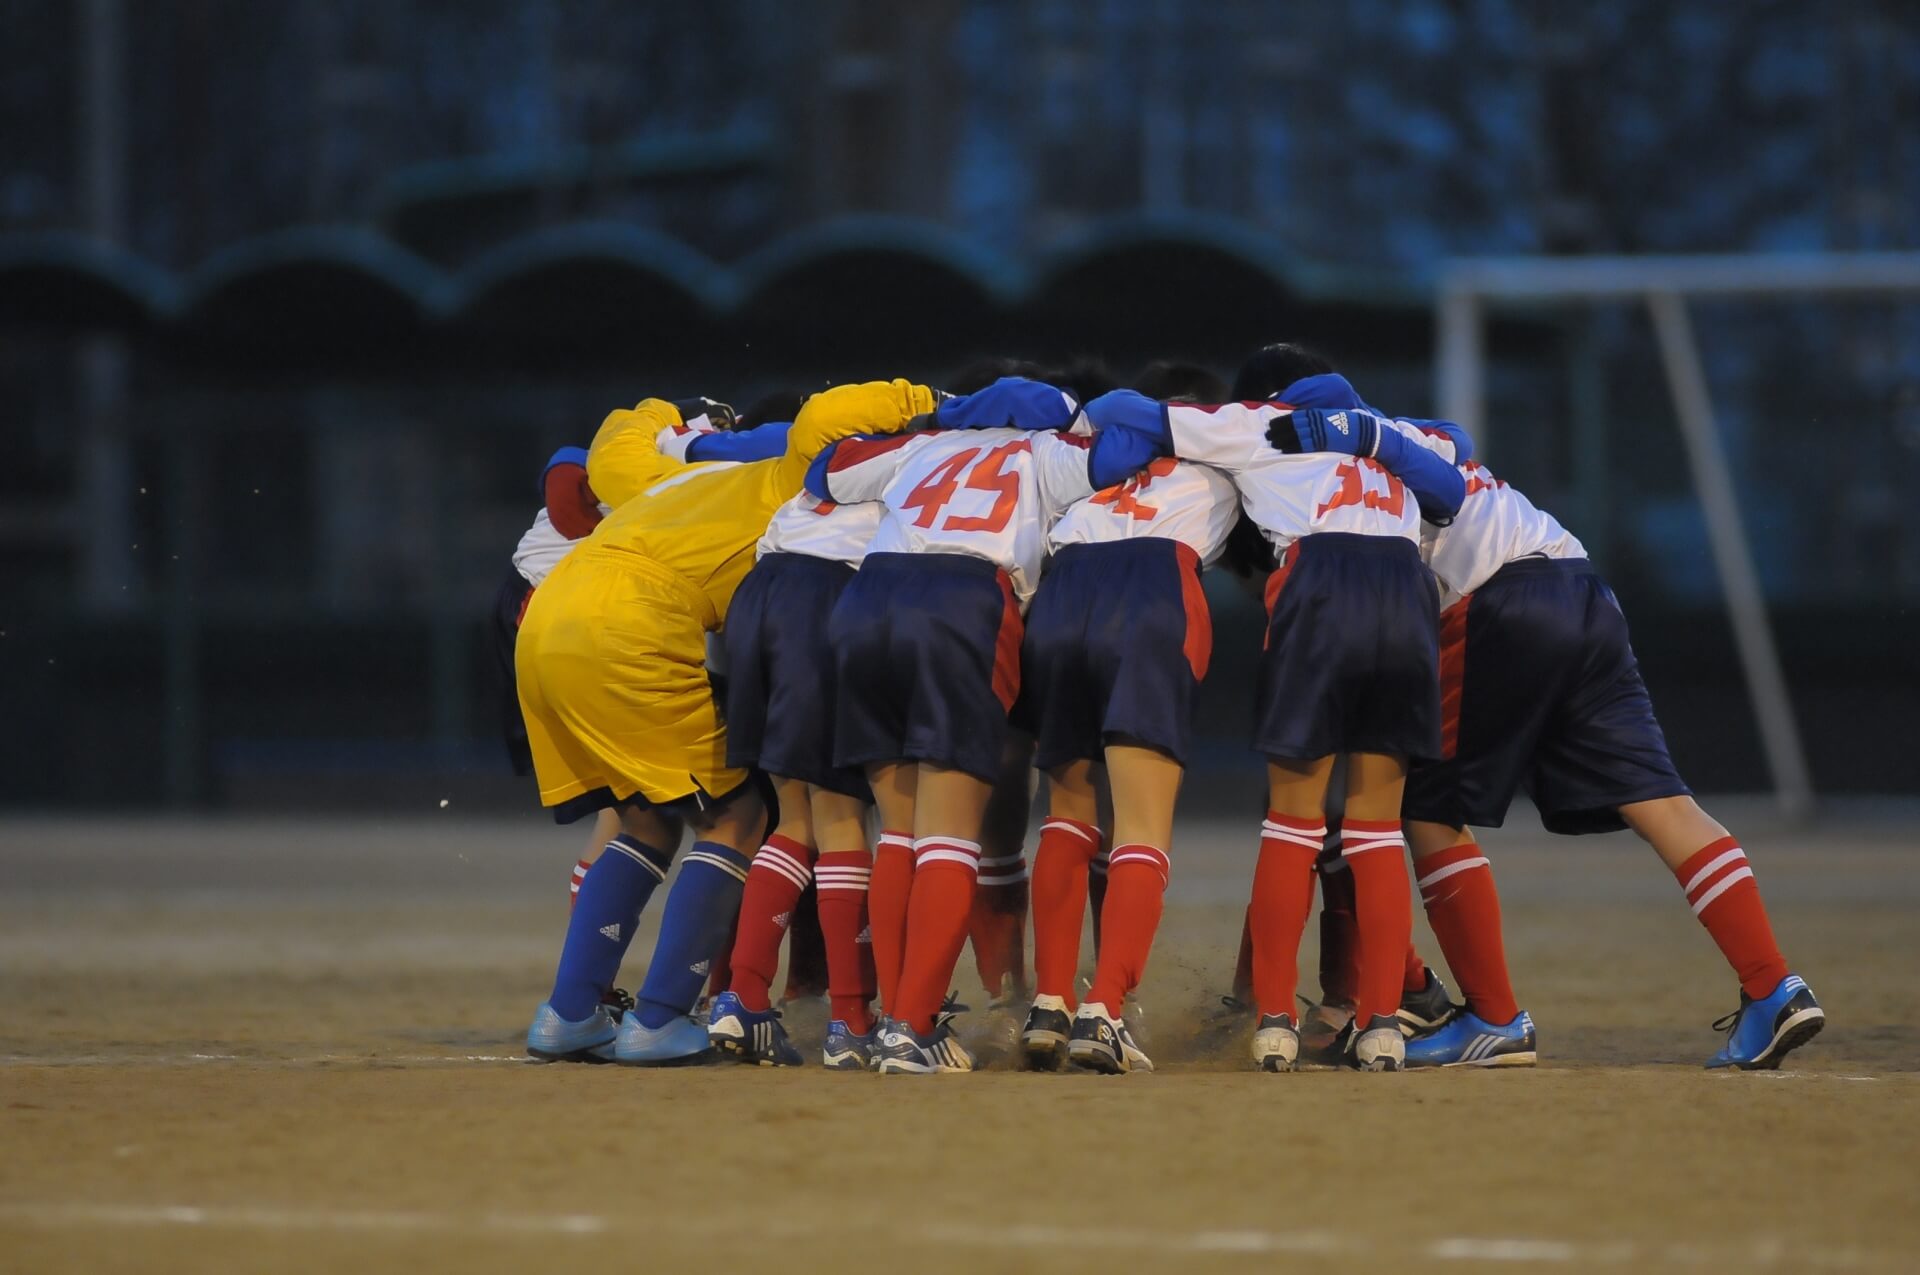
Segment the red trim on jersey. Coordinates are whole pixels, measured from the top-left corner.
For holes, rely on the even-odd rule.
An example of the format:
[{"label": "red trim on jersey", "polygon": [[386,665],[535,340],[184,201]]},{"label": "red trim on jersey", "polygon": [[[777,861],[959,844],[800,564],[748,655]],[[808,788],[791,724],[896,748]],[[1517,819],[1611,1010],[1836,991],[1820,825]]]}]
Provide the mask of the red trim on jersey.
[{"label": "red trim on jersey", "polygon": [[551,525],[569,540],[579,540],[590,534],[602,519],[597,496],[589,485],[586,468],[573,464],[558,464],[547,470],[543,488],[545,503]]},{"label": "red trim on jersey", "polygon": [[1442,716],[1442,758],[1453,759],[1457,750],[1466,650],[1467,618],[1472,595],[1468,595],[1442,613],[1440,627],[1439,668]]},{"label": "red trim on jersey", "polygon": [[1266,583],[1264,594],[1265,606],[1269,627],[1263,638],[1263,650],[1267,649],[1270,639],[1270,623],[1277,601],[1298,558],[1299,541],[1295,541],[1281,556],[1278,564]]},{"label": "red trim on jersey", "polygon": [[851,437],[838,441],[828,464],[828,472],[836,472],[885,454],[904,445],[921,434],[896,434],[880,438]]},{"label": "red trim on jersey", "polygon": [[1210,661],[1212,646],[1212,631],[1210,609],[1201,584],[1199,556],[1194,548],[1184,542],[1176,542],[1176,551],[1180,562],[1182,599],[1186,622],[1186,633],[1183,650],[1195,680],[1204,680]]},{"label": "red trim on jersey", "polygon": [[1003,609],[996,640],[995,659],[992,682],[994,693],[1005,711],[1009,712],[1018,696],[1021,682],[1020,654],[1024,632],[1024,621],[1009,575],[1001,570],[996,576],[1003,596]]}]

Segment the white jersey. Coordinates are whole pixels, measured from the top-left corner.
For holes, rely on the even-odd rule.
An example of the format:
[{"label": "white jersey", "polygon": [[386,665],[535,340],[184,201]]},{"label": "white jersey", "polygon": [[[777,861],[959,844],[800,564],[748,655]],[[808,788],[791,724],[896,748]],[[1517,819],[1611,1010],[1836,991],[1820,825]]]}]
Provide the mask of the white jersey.
[{"label": "white jersey", "polygon": [[881,501],[886,509],[868,552],[965,554],[991,561],[1008,573],[1017,598],[1024,607],[1037,586],[1046,552],[1048,531],[1069,505],[1092,494],[1086,439],[1053,432],[998,428],[931,432],[873,440],[856,439],[838,445],[825,474],[829,492],[837,502]]},{"label": "white jersey", "polygon": [[773,553],[795,553],[857,565],[863,560],[887,509],[874,501],[843,505],[821,500],[804,491],[777,510],[757,546],[758,558]]},{"label": "white jersey", "polygon": [[1467,481],[1465,500],[1449,526],[1428,528],[1422,554],[1441,583],[1443,610],[1478,589],[1506,564],[1531,555],[1565,560],[1586,557],[1584,546],[1553,517],[1476,461],[1459,467]]},{"label": "white jersey", "polygon": [[[554,568],[579,541],[569,539],[552,524],[548,511],[543,507],[538,512],[531,526],[520,540],[512,556],[513,566],[530,585],[537,588]],[[603,503],[598,506],[602,517],[612,511]]]},{"label": "white jersey", "polygon": [[1291,414],[1293,408],[1279,403],[1233,403],[1207,406],[1168,404],[1165,413],[1176,456],[1216,467],[1232,476],[1246,510],[1278,553],[1301,537],[1325,532],[1402,537],[1415,544],[1420,541],[1421,514],[1418,503],[1400,480],[1375,460],[1322,452],[1286,453],[1271,445],[1267,431],[1273,421]]},{"label": "white jersey", "polygon": [[1232,478],[1209,466],[1161,458],[1124,482],[1097,492],[1073,505],[1055,524],[1048,536],[1049,550],[1055,552],[1070,544],[1092,544],[1138,538],[1176,539],[1194,549],[1204,567],[1218,559],[1239,516],[1240,498]]}]

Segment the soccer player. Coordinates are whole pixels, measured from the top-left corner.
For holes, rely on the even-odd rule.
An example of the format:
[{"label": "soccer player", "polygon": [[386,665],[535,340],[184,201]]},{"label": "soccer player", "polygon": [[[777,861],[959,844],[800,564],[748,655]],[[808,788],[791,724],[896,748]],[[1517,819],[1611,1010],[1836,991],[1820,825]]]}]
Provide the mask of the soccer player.
[{"label": "soccer player", "polygon": [[535,1057],[586,1057],[655,1066],[702,1061],[711,1054],[705,1026],[687,1017],[738,907],[747,867],[764,830],[766,808],[747,771],[726,765],[725,738],[706,679],[704,635],[718,629],[773,512],[800,490],[809,463],[830,443],[855,433],[889,433],[933,406],[933,391],[902,380],[836,387],[807,400],[775,458],[736,465],[696,464],[639,479],[656,426],[683,423],[674,405],[656,399],[608,419],[589,454],[589,479],[614,510],[537,589],[523,622],[515,666],[542,799],[562,823],[607,806],[641,806],[681,812],[700,832],[669,895],[658,941],[634,1010],[617,1023],[597,1005],[631,939],[639,911],[666,873],[671,858],[658,846],[637,845],[600,858],[581,886],[551,994],[529,1028],[528,1049]]},{"label": "soccer player", "polygon": [[[1030,611],[1022,649],[1023,703],[1038,736],[1036,764],[1050,776],[1050,809],[1035,860],[1033,884],[1037,992],[1021,1035],[1028,1066],[1051,1071],[1066,1060],[1110,1075],[1153,1066],[1122,1020],[1125,999],[1140,982],[1162,909],[1174,808],[1189,742],[1193,700],[1211,655],[1211,621],[1199,573],[1218,558],[1239,516],[1239,493],[1223,471],[1163,458],[1125,481],[1074,504],[1047,533],[1051,561]],[[1096,812],[1096,770],[1105,766],[1113,800],[1112,840],[1095,975],[1087,1001],[1073,1011],[1074,983],[1091,868],[1102,846]],[[1151,368],[1139,383],[1143,395],[1172,401],[1213,402],[1225,397],[1227,385],[1203,369],[1166,366]]]},{"label": "soccer player", "polygon": [[1351,1062],[1364,1070],[1397,1070],[1405,1053],[1397,1019],[1403,959],[1410,937],[1410,903],[1398,810],[1408,758],[1438,753],[1437,613],[1432,578],[1418,557],[1421,520],[1449,518],[1466,485],[1456,469],[1369,412],[1294,410],[1285,396],[1299,387],[1256,354],[1235,386],[1249,401],[1210,407],[1156,403],[1122,390],[1088,406],[1096,428],[1124,425],[1156,439],[1165,454],[1216,466],[1233,476],[1245,508],[1281,556],[1265,590],[1269,618],[1258,699],[1255,745],[1268,759],[1269,802],[1250,908],[1255,999],[1261,1016],[1254,1037],[1253,1060],[1266,1071],[1292,1070],[1300,1042],[1293,1007],[1299,941],[1312,901],[1315,862],[1326,838],[1325,812],[1330,772],[1337,754],[1351,754],[1342,850],[1354,879],[1361,962]]},{"label": "soccer player", "polygon": [[1534,1023],[1515,1000],[1505,959],[1499,903],[1488,859],[1468,827],[1499,827],[1518,788],[1526,787],[1550,832],[1576,836],[1630,828],[1655,850],[1740,981],[1740,1005],[1719,1024],[1728,1040],[1707,1062],[1708,1068],[1771,1069],[1824,1027],[1825,1011],[1779,951],[1752,868],[1735,838],[1698,806],[1673,764],[1635,658],[1621,607],[1577,540],[1557,520],[1446,440],[1429,439],[1429,446],[1460,463],[1467,491],[1452,524],[1430,531],[1426,556],[1443,587],[1440,662],[1443,693],[1442,756],[1411,769],[1402,810],[1426,912],[1466,1001],[1465,1011],[1406,1048],[1409,1066],[1532,1066],[1537,1055]]},{"label": "soccer player", "polygon": [[758,559],[735,595],[725,629],[729,673],[727,728],[729,765],[766,771],[777,792],[780,822],[754,859],[743,894],[729,989],[714,999],[708,1035],[721,1052],[764,1065],[797,1065],[802,1061],[770,1000],[780,941],[810,881],[815,885],[826,950],[831,1015],[822,1061],[830,1069],[865,1070],[871,1057],[874,974],[867,928],[867,884],[873,866],[864,823],[869,789],[860,770],[833,765],[836,681],[827,621],[867,550],[885,509],[869,502],[838,506],[803,492],[777,510],[757,546]]},{"label": "soccer player", "polygon": [[[810,470],[807,488],[822,500],[882,502],[886,510],[867,557],[834,611],[831,629],[840,683],[835,762],[865,768],[885,827],[896,837],[911,831],[913,859],[903,915],[894,915],[898,891],[882,896],[878,862],[869,906],[886,1021],[879,1036],[879,1071],[896,1075],[973,1069],[941,1006],[967,932],[981,853],[980,826],[1002,759],[1008,712],[1019,690],[1022,611],[1037,582],[1047,528],[1071,503],[1095,490],[1102,455],[1081,438],[1055,432],[1079,419],[1078,403],[1058,389],[1032,382],[1003,382],[941,406],[940,424],[1002,425],[1012,419],[1025,428],[996,427],[841,443]],[[887,966],[898,944],[898,978]]]}]

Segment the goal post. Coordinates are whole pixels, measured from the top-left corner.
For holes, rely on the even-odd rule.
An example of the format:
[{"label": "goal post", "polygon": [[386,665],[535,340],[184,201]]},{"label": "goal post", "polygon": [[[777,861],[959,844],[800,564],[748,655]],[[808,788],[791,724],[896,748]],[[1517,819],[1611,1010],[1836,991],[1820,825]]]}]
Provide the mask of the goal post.
[{"label": "goal post", "polygon": [[1698,500],[1777,802],[1785,815],[1799,819],[1812,811],[1813,791],[1807,761],[1711,396],[1688,304],[1694,298],[1786,299],[1813,295],[1891,296],[1920,293],[1920,253],[1887,253],[1459,259],[1441,269],[1435,301],[1437,410],[1473,433],[1483,452],[1488,449],[1486,319],[1491,310],[1628,303],[1646,306]]}]

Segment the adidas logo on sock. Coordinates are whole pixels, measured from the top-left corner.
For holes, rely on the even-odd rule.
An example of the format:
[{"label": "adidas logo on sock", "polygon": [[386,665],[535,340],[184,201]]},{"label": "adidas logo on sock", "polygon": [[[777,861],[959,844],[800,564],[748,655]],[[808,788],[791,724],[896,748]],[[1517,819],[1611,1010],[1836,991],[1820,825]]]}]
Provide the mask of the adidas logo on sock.
[{"label": "adidas logo on sock", "polygon": [[775,925],[781,929],[785,929],[789,926],[791,919],[791,911],[776,915],[772,918]]},{"label": "adidas logo on sock", "polygon": [[702,960],[689,967],[690,972],[703,976],[708,974],[710,970],[710,960]]},{"label": "adidas logo on sock", "polygon": [[599,933],[607,939],[618,942],[622,936],[620,926],[616,921],[600,928]]},{"label": "adidas logo on sock", "polygon": [[872,944],[872,936],[870,926],[862,928],[856,938],[856,943]]}]

